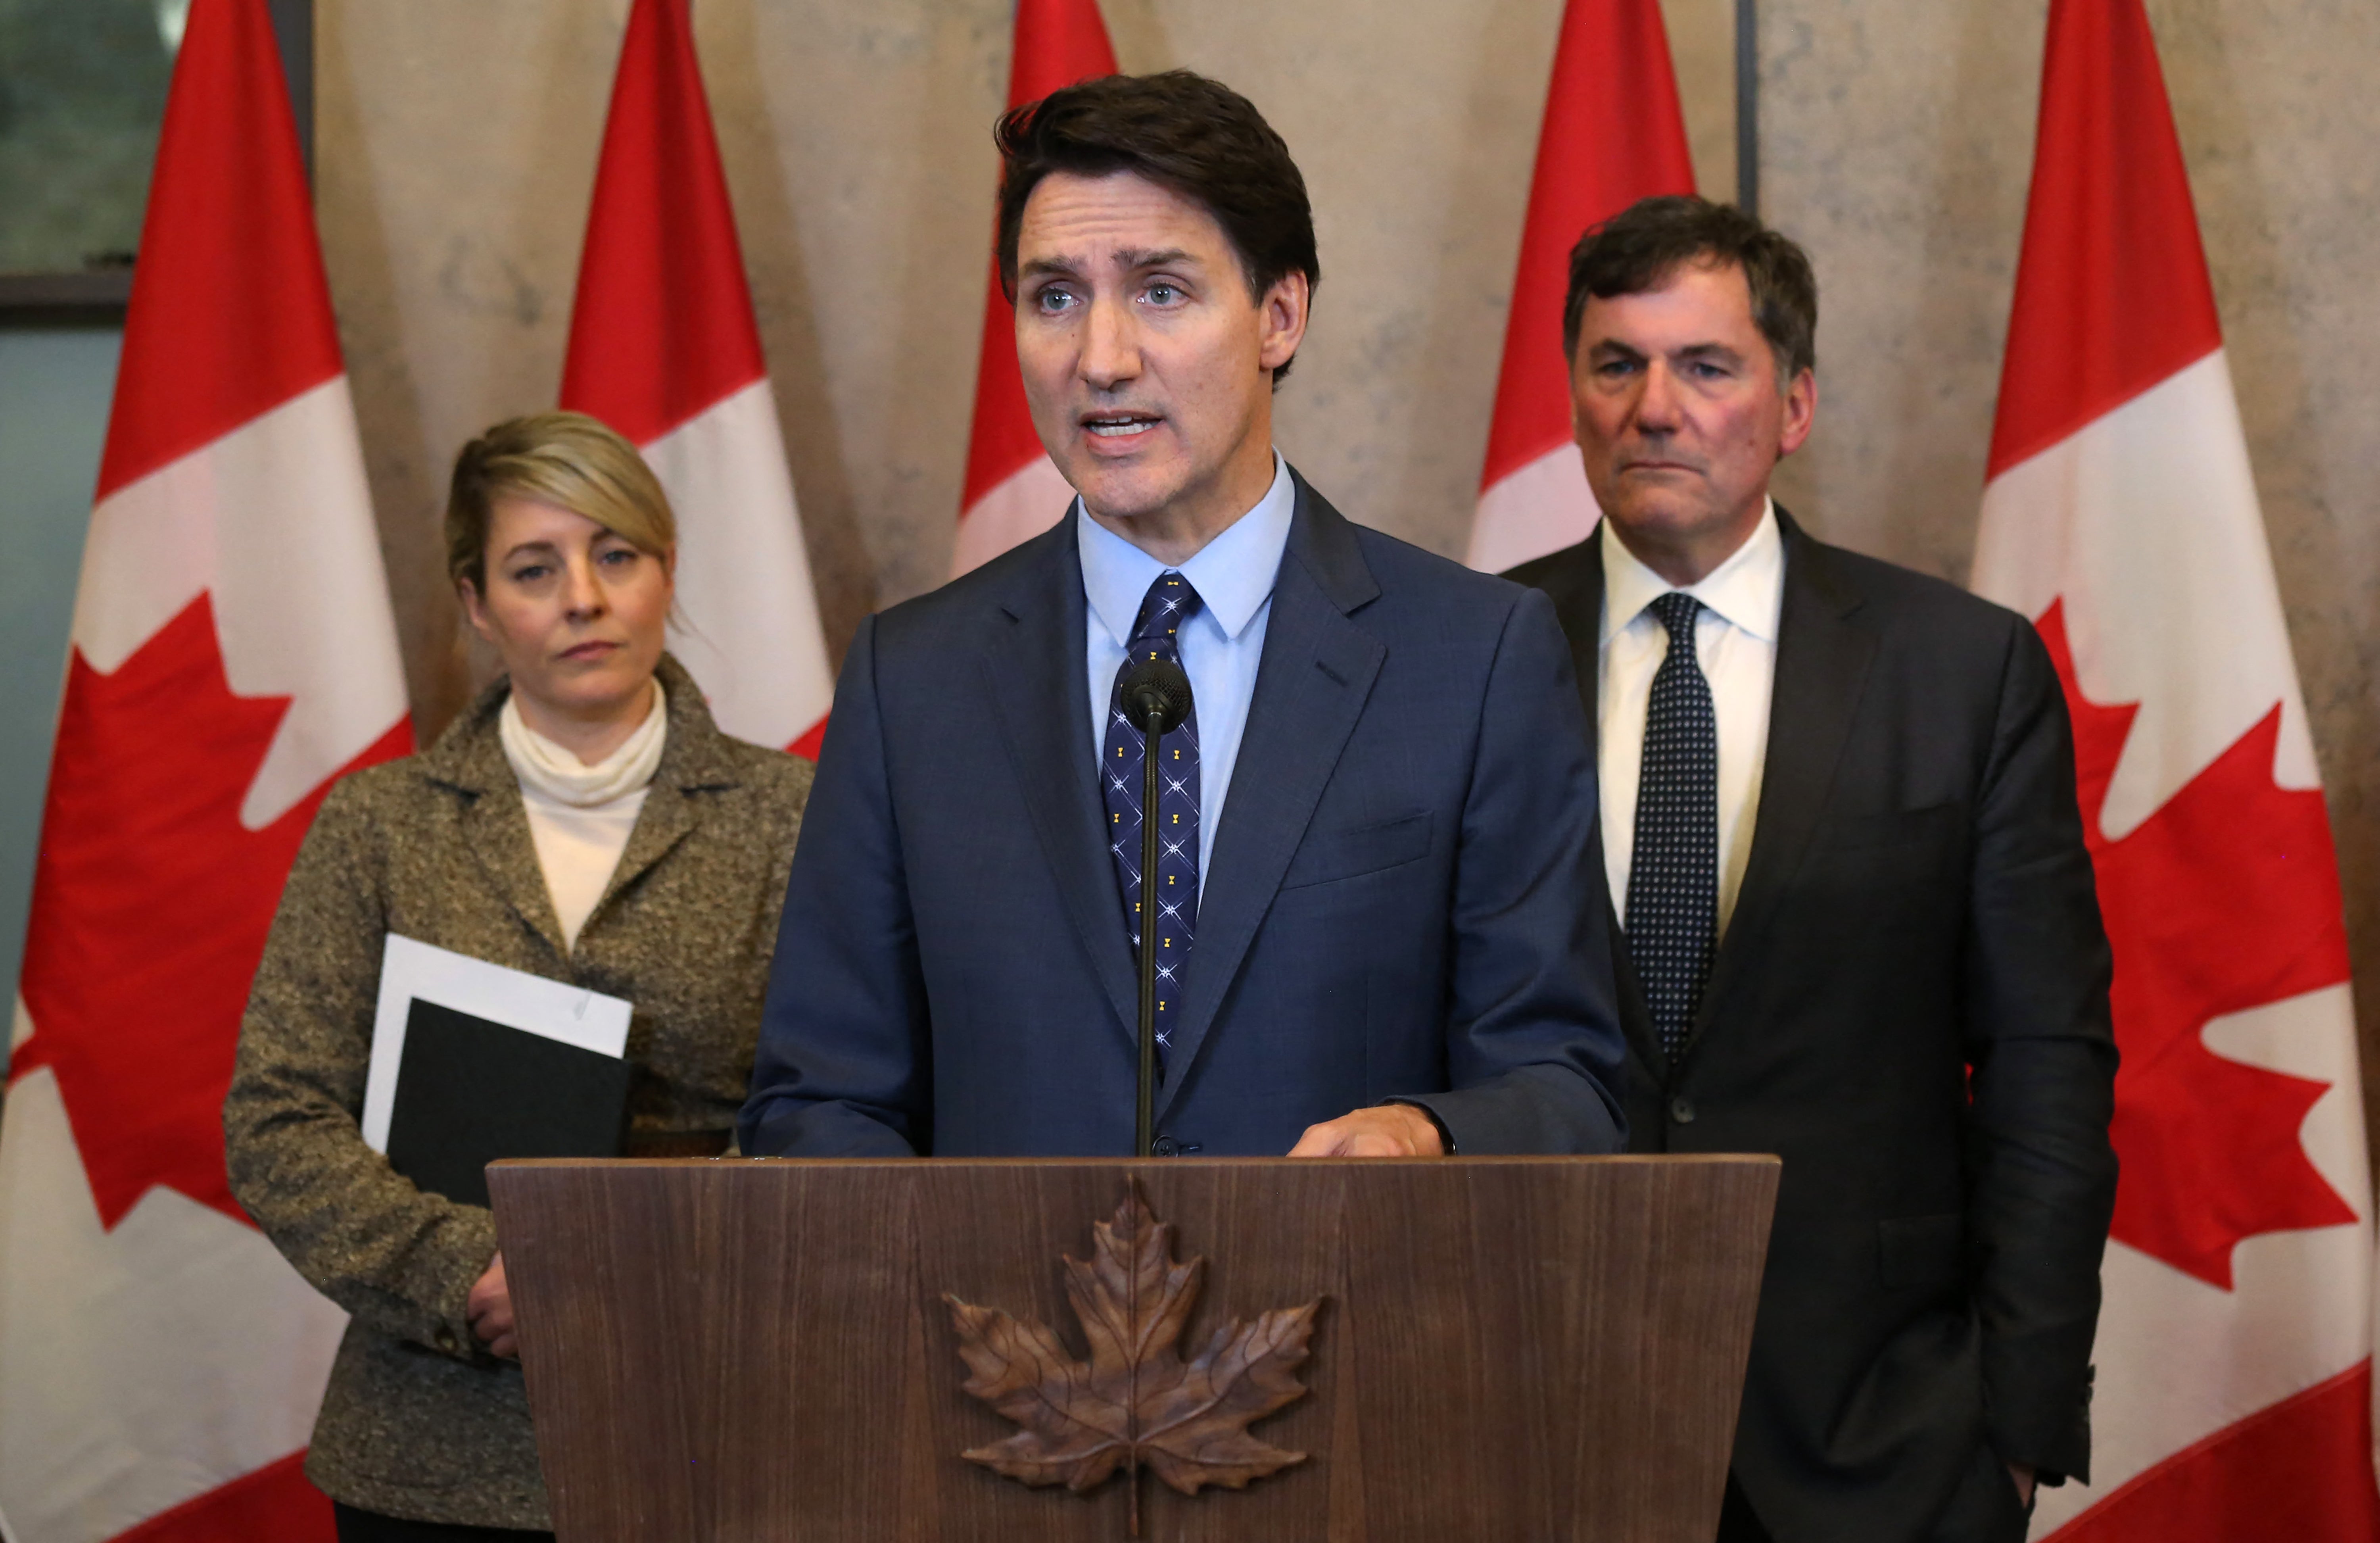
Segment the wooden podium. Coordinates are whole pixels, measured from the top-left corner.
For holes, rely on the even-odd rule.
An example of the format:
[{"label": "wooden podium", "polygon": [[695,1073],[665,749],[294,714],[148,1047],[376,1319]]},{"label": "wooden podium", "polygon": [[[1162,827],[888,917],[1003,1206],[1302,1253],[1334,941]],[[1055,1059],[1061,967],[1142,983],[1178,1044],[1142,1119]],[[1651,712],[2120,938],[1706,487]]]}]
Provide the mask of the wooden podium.
[{"label": "wooden podium", "polygon": [[[1716,1528],[1779,1172],[1769,1157],[1329,1161],[1248,1160],[519,1161],[492,1165],[490,1179],[545,1475],[562,1542],[1052,1543],[1142,1537],[1220,1543],[1547,1543],[1550,1539],[1708,1543]],[[1169,1257],[1207,1261],[1179,1347],[1191,1357],[1225,1324],[1321,1299],[1292,1375],[1308,1391],[1245,1428],[1257,1444],[1304,1457],[1240,1488],[1178,1494],[1144,1464],[1085,1490],[1028,1487],[963,1455],[1016,1436],[1020,1427],[969,1393],[952,1296],[1048,1327],[1070,1358],[1087,1355],[1062,1258],[1091,1259],[1095,1231],[1135,1194],[1171,1234]]]}]

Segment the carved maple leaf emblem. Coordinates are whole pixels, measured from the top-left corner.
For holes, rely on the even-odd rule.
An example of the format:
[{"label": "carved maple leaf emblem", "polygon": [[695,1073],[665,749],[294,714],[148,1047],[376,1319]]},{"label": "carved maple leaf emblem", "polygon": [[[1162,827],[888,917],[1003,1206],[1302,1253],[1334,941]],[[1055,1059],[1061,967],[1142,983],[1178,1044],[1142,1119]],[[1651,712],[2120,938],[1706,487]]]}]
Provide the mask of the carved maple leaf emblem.
[{"label": "carved maple leaf emblem", "polygon": [[[111,1230],[152,1186],[169,1186],[246,1224],[226,1181],[220,1109],[230,1080],[242,1010],[290,867],[333,777],[261,831],[242,826],[239,807],[287,709],[287,698],[239,698],[227,683],[209,596],[202,594],[108,675],[74,652],[59,720],[20,990],[35,1029],[8,1068],[11,1080],[41,1065],[52,1066],[103,1224]],[[339,774],[410,749],[410,724],[402,722]]]},{"label": "carved maple leaf emblem", "polygon": [[2278,705],[2131,832],[2110,840],[2100,822],[2106,798],[2138,706],[2095,704],[2082,695],[2059,603],[2038,623],[2065,690],[2074,723],[2079,796],[2115,965],[2111,1006],[2121,1057],[2111,1136],[2122,1165],[2111,1235],[2220,1289],[2231,1289],[2233,1246],[2256,1233],[2350,1223],[2356,1215],[2307,1159],[2299,1133],[2307,1113],[2329,1085],[2223,1058],[2208,1049],[2202,1033],[2211,1020],[2340,983],[2350,978],[2340,893],[2325,807],[2320,791],[2281,789],[2271,777],[2281,712]]},{"label": "carved maple leaf emblem", "polygon": [[[1204,1283],[1205,1258],[1172,1259],[1172,1226],[1157,1221],[1135,1190],[1128,1193],[1111,1221],[1095,1224],[1093,1258],[1064,1257],[1067,1297],[1091,1355],[1076,1361],[1050,1327],[946,1294],[970,1375],[964,1389],[1023,1428],[1002,1440],[965,1452],[964,1457],[1034,1487],[1062,1483],[1079,1494],[1124,1467],[1134,1474],[1144,1464],[1184,1496],[1210,1484],[1234,1489],[1305,1459],[1249,1435],[1247,1426],[1305,1394],[1294,1370],[1304,1361],[1320,1300],[1221,1324],[1198,1354],[1185,1363],[1175,1349]],[[1131,1509],[1133,1535],[1138,1536],[1137,1482]]]}]

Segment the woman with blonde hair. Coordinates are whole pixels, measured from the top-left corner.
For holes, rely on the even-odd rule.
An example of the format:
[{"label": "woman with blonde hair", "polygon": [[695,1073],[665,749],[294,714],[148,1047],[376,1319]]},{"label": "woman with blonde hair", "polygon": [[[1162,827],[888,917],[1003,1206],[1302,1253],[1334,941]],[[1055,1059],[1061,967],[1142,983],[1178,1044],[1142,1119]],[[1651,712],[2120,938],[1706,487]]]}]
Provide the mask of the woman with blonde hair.
[{"label": "woman with blonde hair", "polygon": [[631,444],[591,418],[551,412],[498,424],[461,451],[444,521],[449,570],[469,625],[500,656],[504,671],[426,751],[346,778],[327,797],[294,867],[252,990],[225,1114],[230,1179],[239,1200],[302,1275],[352,1315],[313,1434],[306,1472],[334,1500],[342,1542],[528,1536],[551,1525],[515,1348],[513,1317],[490,1210],[421,1190],[365,1144],[359,1126],[382,945],[391,933],[631,1001],[629,1146],[632,1156],[720,1153],[746,1090],[787,872],[811,778],[808,763],[725,737],[714,725],[696,684],[664,650],[676,539],[666,494]]}]

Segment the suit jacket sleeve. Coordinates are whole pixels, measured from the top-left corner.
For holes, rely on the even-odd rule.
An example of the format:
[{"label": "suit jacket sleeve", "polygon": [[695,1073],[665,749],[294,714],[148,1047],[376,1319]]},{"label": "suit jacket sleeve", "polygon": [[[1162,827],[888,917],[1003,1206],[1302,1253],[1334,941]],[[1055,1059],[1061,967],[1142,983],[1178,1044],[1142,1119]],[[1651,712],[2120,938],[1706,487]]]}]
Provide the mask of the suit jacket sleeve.
[{"label": "suit jacket sleeve", "polygon": [[498,1246],[491,1210],[423,1192],[365,1144],[359,1125],[386,926],[380,832],[345,782],[326,798],[295,861],[251,988],[223,1112],[229,1183],[244,1209],[305,1279],[370,1330],[468,1361],[480,1355],[465,1310],[470,1287],[491,1264]]},{"label": "suit jacket sleeve", "polygon": [[1567,643],[1546,594],[1530,589],[1510,614],[1487,685],[1472,781],[1463,805],[1451,916],[1453,966],[1448,1027],[1449,1092],[1411,1097],[1436,1115],[1463,1154],[1615,1152],[1625,1145],[1625,1121],[1619,1094],[1624,1048],[1616,1005],[1605,901],[1596,772]]},{"label": "suit jacket sleeve", "polygon": [[2099,1266],[2112,1211],[2118,1166],[2108,1137],[2117,1056],[2108,996],[2112,968],[2077,801],[2071,731],[2064,699],[2046,650],[2033,628],[2012,620],[1991,759],[1976,812],[1967,984],[1973,1174],[1968,1232],[1978,1251],[1975,1302],[1981,1323],[1987,1435],[2004,1460],[2035,1466],[2051,1480],[2087,1476],[2090,1355],[2099,1304]]},{"label": "suit jacket sleeve", "polygon": [[875,668],[876,618],[864,621],[846,657],[789,883],[766,1000],[750,1094],[738,1122],[741,1148],[753,1155],[911,1156],[931,1132],[929,1019],[892,793]]}]

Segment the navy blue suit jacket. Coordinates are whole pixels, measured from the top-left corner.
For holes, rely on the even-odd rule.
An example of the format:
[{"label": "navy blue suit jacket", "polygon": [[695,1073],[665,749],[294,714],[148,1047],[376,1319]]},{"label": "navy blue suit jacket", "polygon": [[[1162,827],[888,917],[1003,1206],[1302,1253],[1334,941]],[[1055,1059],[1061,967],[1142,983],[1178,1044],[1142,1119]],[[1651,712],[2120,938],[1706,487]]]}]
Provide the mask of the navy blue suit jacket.
[{"label": "navy blue suit jacket", "polygon": [[[1547,597],[1351,525],[1301,480],[1248,720],[1211,859],[1157,1114],[1160,1153],[1280,1154],[1310,1124],[1394,1098],[1427,1105],[1465,1153],[1603,1153],[1625,1143],[1616,1081],[1624,1053],[1612,982],[1593,761],[1569,650]],[[1110,853],[1086,701],[1085,600],[1072,518],[978,570],[863,623],[846,659],[790,881],[740,1145],[749,1154],[1125,1155],[1132,1150],[1136,1057],[1135,961]]]}]

